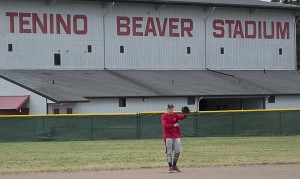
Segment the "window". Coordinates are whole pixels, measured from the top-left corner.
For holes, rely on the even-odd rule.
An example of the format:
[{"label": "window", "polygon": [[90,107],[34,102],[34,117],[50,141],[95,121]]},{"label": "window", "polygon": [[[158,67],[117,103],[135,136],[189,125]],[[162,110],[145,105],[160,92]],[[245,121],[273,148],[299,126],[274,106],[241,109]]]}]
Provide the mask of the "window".
[{"label": "window", "polygon": [[120,46],[120,53],[124,53],[125,49],[124,51],[124,46]]},{"label": "window", "polygon": [[268,101],[268,103],[275,103],[275,96],[269,96]]},{"label": "window", "polygon": [[188,97],[187,100],[187,104],[190,105],[195,105],[195,97]]},{"label": "window", "polygon": [[60,54],[54,54],[54,65],[56,66],[60,66],[61,64],[61,58]]},{"label": "window", "polygon": [[56,109],[53,109],[53,114],[59,114],[60,113],[58,108],[54,108]]},{"label": "window", "polygon": [[8,44],[8,51],[11,52],[13,51],[13,47],[12,44]]},{"label": "window", "polygon": [[119,98],[119,107],[126,107],[126,98]]},{"label": "window", "polygon": [[66,110],[66,114],[73,114],[73,109],[71,108],[67,108]]},{"label": "window", "polygon": [[283,49],[281,48],[279,48],[279,55],[283,55]]},{"label": "window", "polygon": [[187,47],[187,54],[191,54],[191,47]]},{"label": "window", "polygon": [[224,47],[221,47],[221,54],[224,54]]},{"label": "window", "polygon": [[92,45],[88,45],[88,53],[91,53],[92,51]]}]

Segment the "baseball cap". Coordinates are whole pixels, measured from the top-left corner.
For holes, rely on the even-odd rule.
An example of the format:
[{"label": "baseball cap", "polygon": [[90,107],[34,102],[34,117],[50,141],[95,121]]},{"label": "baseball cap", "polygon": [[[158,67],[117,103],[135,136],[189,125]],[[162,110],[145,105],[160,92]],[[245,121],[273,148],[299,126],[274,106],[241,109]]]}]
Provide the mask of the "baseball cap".
[{"label": "baseball cap", "polygon": [[170,108],[174,108],[174,105],[172,104],[168,104],[167,106],[168,110]]}]

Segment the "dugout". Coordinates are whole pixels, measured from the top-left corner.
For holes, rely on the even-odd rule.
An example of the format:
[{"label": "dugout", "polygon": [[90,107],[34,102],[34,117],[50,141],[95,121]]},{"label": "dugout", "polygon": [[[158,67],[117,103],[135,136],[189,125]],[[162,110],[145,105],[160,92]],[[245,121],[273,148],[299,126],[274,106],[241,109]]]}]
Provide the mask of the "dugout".
[{"label": "dugout", "polygon": [[253,97],[242,96],[240,97],[210,97],[202,98],[199,102],[199,111],[207,111],[226,110],[246,110],[261,109],[265,109],[265,99],[267,99],[263,96],[257,97],[253,96]]}]

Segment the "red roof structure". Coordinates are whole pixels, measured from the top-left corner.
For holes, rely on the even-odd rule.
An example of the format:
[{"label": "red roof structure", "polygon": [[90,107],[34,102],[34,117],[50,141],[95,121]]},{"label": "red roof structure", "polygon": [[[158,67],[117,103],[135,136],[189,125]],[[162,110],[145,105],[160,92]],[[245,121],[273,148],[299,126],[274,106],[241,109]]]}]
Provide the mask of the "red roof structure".
[{"label": "red roof structure", "polygon": [[29,100],[30,96],[0,96],[0,110],[9,110],[13,109],[18,110]]}]

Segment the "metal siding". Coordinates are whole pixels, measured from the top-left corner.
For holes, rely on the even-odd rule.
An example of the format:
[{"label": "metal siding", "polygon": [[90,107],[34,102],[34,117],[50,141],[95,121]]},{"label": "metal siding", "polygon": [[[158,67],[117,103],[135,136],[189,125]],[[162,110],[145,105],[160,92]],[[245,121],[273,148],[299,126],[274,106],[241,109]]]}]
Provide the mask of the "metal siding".
[{"label": "metal siding", "polygon": [[295,95],[293,96],[275,96],[275,103],[268,103],[268,99],[266,99],[266,109],[275,109],[296,108],[300,108],[300,102],[299,104],[300,98],[300,96],[295,96]]},{"label": "metal siding", "polygon": [[1,89],[0,92],[0,96],[15,96],[30,95],[30,98],[28,104],[30,108],[30,114],[46,114],[46,99],[21,87],[20,87],[5,80],[0,78],[0,86],[6,88]]},{"label": "metal siding", "polygon": [[[80,103],[72,104],[50,104],[49,102],[48,106],[49,114],[53,114],[53,109],[59,109],[59,113],[62,114],[67,114],[67,108],[72,108],[73,112],[73,114],[76,114],[74,110],[76,108],[77,104],[81,104]],[[82,114],[89,114],[87,113],[79,113]]]},{"label": "metal siding", "polygon": [[[31,0],[26,2],[18,0],[19,1],[7,1],[1,1],[0,11],[1,13],[0,19],[5,25],[0,28],[0,33],[1,47],[0,51],[2,55],[0,68],[5,69],[55,69],[59,68],[70,69],[78,68],[103,69],[103,38],[101,35],[103,30],[102,25],[102,15],[104,11],[102,7],[102,3],[92,2],[75,2],[59,1],[51,5],[47,6],[44,1]],[[88,33],[85,35],[65,34],[63,29],[61,34],[43,34],[38,30],[37,34],[26,34],[16,33],[19,26],[17,23],[17,18],[15,18],[15,33],[9,33],[9,18],[5,16],[5,12],[21,12],[38,13],[41,18],[43,13],[62,14],[65,19],[67,14],[76,15],[86,15],[88,18]],[[54,67],[54,53],[61,53],[61,67]],[[7,43],[13,43],[13,52],[7,52]],[[93,45],[93,53],[87,53],[87,45],[89,44]],[[82,27],[82,22],[78,24]],[[48,24],[48,29],[50,28]]]},{"label": "metal siding", "polygon": [[[127,98],[126,107],[119,107],[119,98],[106,98],[90,99],[90,102],[86,103],[77,103],[73,105],[69,104],[57,105],[55,106],[59,108],[65,112],[66,107],[73,107],[73,114],[90,113],[136,113],[140,112],[159,111],[165,111],[167,104],[171,103],[175,105],[175,110],[180,110],[184,106],[189,106],[191,110],[196,110],[197,105],[187,105],[187,98],[181,97],[177,97],[171,98],[149,98],[145,101],[143,101],[143,98]],[[54,107],[50,107],[51,110]],[[51,112],[53,111],[49,110]]]},{"label": "metal siding", "polygon": [[[240,9],[218,8],[211,14],[208,20],[208,28],[207,35],[208,39],[207,46],[207,56],[208,68],[217,69],[295,69],[295,52],[294,45],[295,47],[294,38],[294,17],[293,12],[268,10],[261,10],[254,14],[250,14],[248,9]],[[236,39],[223,38],[223,39],[213,37],[213,30],[212,23],[214,19],[229,20],[242,20],[267,21],[268,23],[272,21],[279,22],[290,22],[290,39],[281,40],[249,39],[241,39],[239,35]],[[225,48],[225,54],[221,56],[220,51],[221,46]],[[278,52],[279,48],[283,48],[283,55],[279,57]],[[281,15],[277,16],[279,12]]]},{"label": "metal siding", "polygon": [[[2,14],[0,21],[4,24],[0,29],[0,51],[2,55],[0,68],[5,69],[104,69],[104,55],[107,69],[203,69],[207,67],[215,69],[295,69],[295,53],[294,16],[292,12],[276,10],[262,10],[251,15],[248,9],[228,8],[217,7],[207,21],[207,66],[205,66],[205,18],[210,11],[204,12],[202,7],[184,6],[167,6],[157,10],[155,5],[116,3],[112,8],[108,6],[103,8],[101,2],[59,1],[49,6],[45,5],[45,1],[31,0],[25,2],[20,0],[6,0],[1,2],[0,10]],[[88,35],[68,35],[64,34],[56,35],[38,33],[38,34],[9,33],[9,18],[5,16],[5,12],[30,12],[59,14],[82,14],[88,16]],[[144,18],[143,28],[148,17],[172,18],[192,18],[194,23],[193,38],[155,37],[123,37],[117,37],[116,32],[116,16],[139,16]],[[286,40],[228,39],[212,39],[212,20],[217,19],[261,20],[290,22],[290,39]],[[58,67],[54,65],[54,53],[60,53],[62,65]],[[7,43],[13,43],[13,52],[7,52]],[[125,54],[119,54],[119,45],[125,45]],[[87,44],[93,45],[93,53],[87,53]],[[220,55],[220,47],[225,47],[225,55]],[[187,46],[191,47],[192,54],[186,54]],[[283,48],[283,56],[278,55],[278,48]],[[106,35],[103,29],[103,18],[105,14],[105,27]],[[16,21],[15,28],[19,28]],[[104,44],[106,49],[104,54]]]},{"label": "metal siding", "polygon": [[[203,10],[199,7],[188,7],[183,8],[178,6],[167,6],[158,10],[156,10],[154,5],[138,5],[116,4],[106,16],[106,39],[107,48],[106,55],[107,68],[120,69],[120,68],[135,69],[195,69],[204,68],[204,22],[198,19],[203,16]],[[148,37],[124,36],[117,36],[116,27],[117,16],[140,17],[144,17],[143,26],[144,28],[146,25],[146,21],[148,17],[159,17],[161,21],[165,18],[191,18],[194,22],[193,38],[185,37],[168,37],[168,31],[165,37],[153,37],[151,33]],[[119,48],[121,45],[125,45],[125,53],[120,55]],[[186,50],[187,46],[191,47],[192,54],[187,55]]]}]

